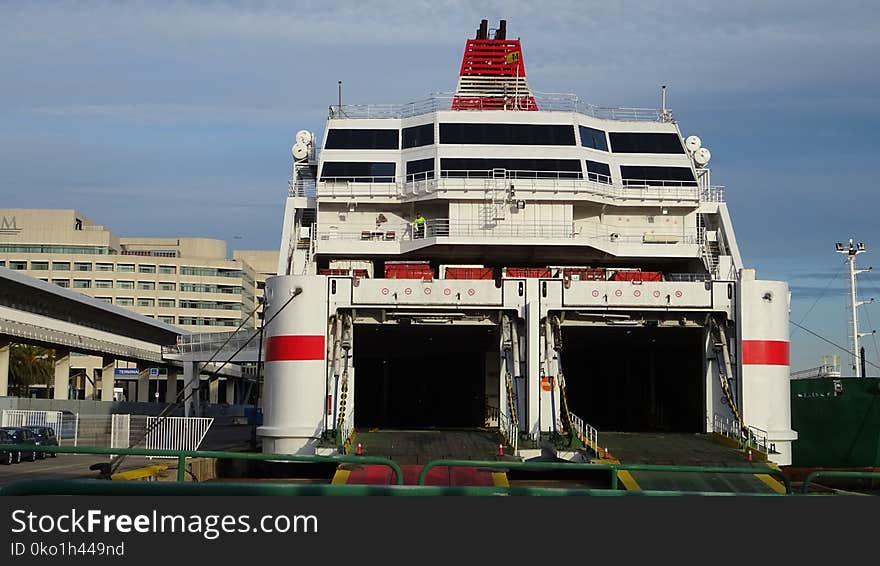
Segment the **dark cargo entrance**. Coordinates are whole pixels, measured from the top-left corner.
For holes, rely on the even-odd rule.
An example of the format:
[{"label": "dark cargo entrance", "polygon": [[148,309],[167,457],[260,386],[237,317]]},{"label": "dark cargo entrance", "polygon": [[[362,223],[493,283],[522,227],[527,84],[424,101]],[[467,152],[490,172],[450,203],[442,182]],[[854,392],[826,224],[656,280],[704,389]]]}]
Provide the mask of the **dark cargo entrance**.
[{"label": "dark cargo entrance", "polygon": [[354,333],[355,401],[355,426],[359,428],[392,428],[405,429],[446,428],[475,428],[485,425],[486,353],[498,350],[498,338],[494,327],[456,325],[438,326],[409,324],[405,325],[356,325]]},{"label": "dark cargo entrance", "polygon": [[704,428],[703,328],[616,328],[593,326],[563,327],[563,342],[562,361],[570,410],[601,431],[630,432],[702,432]]}]

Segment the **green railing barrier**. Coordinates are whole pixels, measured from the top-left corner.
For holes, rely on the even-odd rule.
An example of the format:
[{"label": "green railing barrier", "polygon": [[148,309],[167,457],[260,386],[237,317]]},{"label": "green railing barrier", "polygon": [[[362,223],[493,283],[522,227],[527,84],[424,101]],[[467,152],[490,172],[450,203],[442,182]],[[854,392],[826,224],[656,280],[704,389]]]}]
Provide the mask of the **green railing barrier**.
[{"label": "green railing barrier", "polygon": [[641,464],[628,464],[556,462],[478,461],[468,460],[441,459],[429,461],[422,469],[418,478],[418,485],[425,485],[425,480],[430,469],[440,466],[447,467],[475,467],[503,471],[516,470],[549,471],[574,470],[589,471],[606,470],[611,473],[611,489],[615,491],[618,487],[618,471],[674,472],[687,473],[709,473],[763,475],[772,475],[780,478],[785,486],[785,494],[792,494],[791,482],[781,471],[772,468],[736,467],[711,467]]},{"label": "green railing barrier", "polygon": [[831,470],[817,470],[808,474],[805,478],[803,482],[802,490],[804,494],[809,493],[809,488],[811,484],[816,478],[821,477],[847,478],[852,479],[875,479],[880,480],[880,472],[863,472],[853,471]]},{"label": "green railing barrier", "polygon": [[[652,491],[631,492],[609,489],[526,487],[491,487],[400,485],[358,485],[242,483],[210,482],[206,483],[178,482],[120,482],[78,479],[80,480],[24,480],[0,488],[0,496],[78,496],[107,495],[164,496],[256,496],[615,496],[736,496],[736,493],[720,492]],[[782,496],[775,493],[762,493],[753,495]]]},{"label": "green railing barrier", "polygon": [[101,455],[118,455],[168,457],[173,457],[178,459],[177,481],[182,483],[185,479],[187,458],[204,458],[295,462],[306,463],[349,463],[382,465],[391,468],[395,476],[396,484],[403,485],[403,473],[398,464],[392,460],[380,457],[349,455],[333,455],[329,456],[309,455],[253,453],[245,452],[165,450],[161,449],[80,447],[60,446],[27,446],[24,450],[22,445],[0,445],[0,451],[13,451],[59,453]]}]

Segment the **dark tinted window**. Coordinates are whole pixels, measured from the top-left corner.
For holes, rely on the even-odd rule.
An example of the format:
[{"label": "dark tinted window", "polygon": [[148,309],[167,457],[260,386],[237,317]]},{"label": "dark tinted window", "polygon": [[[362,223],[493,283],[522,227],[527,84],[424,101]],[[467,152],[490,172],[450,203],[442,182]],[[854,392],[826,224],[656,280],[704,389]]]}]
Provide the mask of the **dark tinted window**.
[{"label": "dark tinted window", "polygon": [[483,144],[506,145],[575,145],[574,131],[572,126],[564,125],[501,124],[448,123],[450,124],[440,124],[440,142],[444,144]]},{"label": "dark tinted window", "polygon": [[616,153],[643,153],[666,154],[681,154],[685,153],[683,146],[678,135],[673,133],[617,133],[613,132],[609,134],[610,138],[612,151]]},{"label": "dark tinted window", "polygon": [[392,182],[395,175],[395,163],[387,162],[325,162],[322,167],[321,180],[373,182]]},{"label": "dark tinted window", "polygon": [[625,185],[644,185],[646,184],[664,186],[695,186],[697,185],[691,169],[686,167],[642,166],[629,166],[621,165],[621,176]]},{"label": "dark tinted window", "polygon": [[391,130],[387,129],[333,129],[329,131],[325,146],[326,149],[399,149],[399,144],[398,139],[399,135],[399,131],[395,129]]},{"label": "dark tinted window", "polygon": [[402,140],[403,148],[410,148],[434,144],[434,124],[430,123],[422,125],[405,128],[402,131]]},{"label": "dark tinted window", "polygon": [[588,160],[586,162],[588,175],[588,179],[604,183],[611,183],[611,174],[609,164]]},{"label": "dark tinted window", "polygon": [[579,160],[551,159],[516,159],[494,158],[443,158],[441,162],[442,177],[492,177],[494,169],[502,169],[506,172],[498,172],[498,176],[506,176],[512,178],[582,178],[582,170]]},{"label": "dark tinted window", "polygon": [[584,126],[579,126],[579,130],[582,146],[604,151],[608,150],[606,139],[606,134],[604,131]]},{"label": "dark tinted window", "polygon": [[407,180],[418,180],[433,179],[435,170],[435,162],[434,158],[429,158],[420,160],[408,161],[406,164],[406,172]]}]

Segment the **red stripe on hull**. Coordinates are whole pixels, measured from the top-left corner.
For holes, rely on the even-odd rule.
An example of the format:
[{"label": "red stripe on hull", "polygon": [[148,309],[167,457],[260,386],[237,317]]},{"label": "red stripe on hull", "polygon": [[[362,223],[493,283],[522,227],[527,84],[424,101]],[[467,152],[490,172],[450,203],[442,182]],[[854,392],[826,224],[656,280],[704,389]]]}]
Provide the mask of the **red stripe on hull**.
[{"label": "red stripe on hull", "polygon": [[273,336],[268,338],[265,357],[267,362],[278,361],[308,361],[325,360],[325,347],[324,336],[318,335],[288,335],[286,336]]},{"label": "red stripe on hull", "polygon": [[790,365],[790,353],[788,341],[763,340],[742,340],[742,357],[744,365],[779,365],[786,366]]}]

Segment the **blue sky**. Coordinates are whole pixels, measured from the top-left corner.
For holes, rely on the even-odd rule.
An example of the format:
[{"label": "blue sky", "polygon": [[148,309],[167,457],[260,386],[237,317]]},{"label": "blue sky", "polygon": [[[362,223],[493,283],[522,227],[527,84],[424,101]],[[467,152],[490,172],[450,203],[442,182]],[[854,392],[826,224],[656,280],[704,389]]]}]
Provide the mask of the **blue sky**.
[{"label": "blue sky", "polygon": [[[525,64],[532,89],[546,92],[572,92],[597,105],[657,107],[660,85],[667,84],[670,105],[685,135],[698,134],[712,151],[713,181],[724,185],[744,260],[763,277],[789,280],[793,292],[792,318],[838,344],[847,344],[846,279],[833,243],[853,237],[869,245],[859,264],[868,265],[880,252],[877,224],[880,105],[880,4],[866,1],[665,1],[659,2],[314,2],[3,2],[0,7],[0,194],[6,207],[73,207],[122,235],[206,236],[226,239],[233,248],[277,248],[290,161],[289,149],[297,129],[322,130],[328,105],[336,100],[336,80],[343,80],[346,102],[407,102],[437,91],[453,91],[464,43],[482,20],[508,20],[508,36],[523,38]],[[822,354],[837,353],[833,346],[792,328],[793,368],[816,366]],[[863,296],[880,296],[880,274],[860,278]],[[878,307],[869,304],[861,309],[864,330],[880,322]],[[870,361],[880,365],[876,339],[863,339]]]}]

